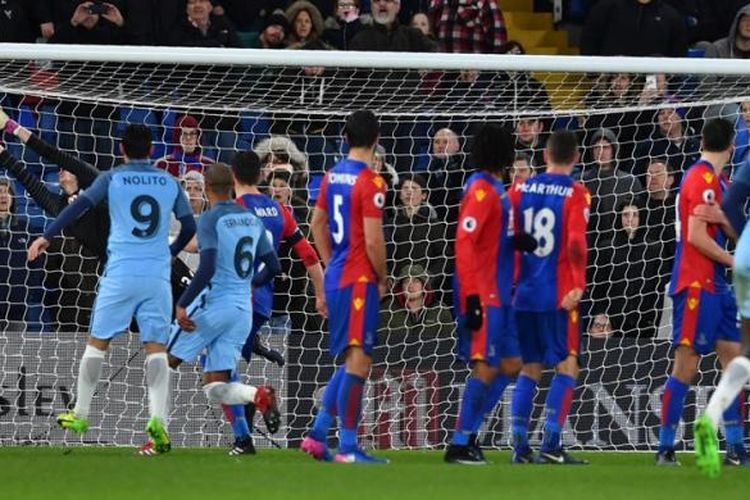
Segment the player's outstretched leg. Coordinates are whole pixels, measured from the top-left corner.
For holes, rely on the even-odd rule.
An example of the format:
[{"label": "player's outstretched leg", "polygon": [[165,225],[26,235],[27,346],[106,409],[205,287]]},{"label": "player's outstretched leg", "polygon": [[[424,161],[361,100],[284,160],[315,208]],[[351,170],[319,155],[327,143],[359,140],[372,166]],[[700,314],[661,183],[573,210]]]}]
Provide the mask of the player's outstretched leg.
[{"label": "player's outstretched leg", "polygon": [[537,382],[532,378],[522,373],[518,378],[514,391],[511,405],[512,425],[512,436],[513,446],[512,463],[519,464],[529,464],[535,462],[535,456],[528,442],[528,428],[531,415],[533,408],[533,402],[537,387]]},{"label": "player's outstretched leg", "polygon": [[720,473],[720,459],[716,427],[705,414],[696,420],[694,424],[695,448],[696,465],[702,472],[710,477],[717,477]]},{"label": "player's outstretched leg", "polygon": [[345,365],[341,365],[335,372],[324,391],[319,410],[314,422],[312,429],[302,442],[301,450],[318,460],[325,461],[332,461],[334,458],[327,446],[328,432],[336,419],[337,409],[337,401],[340,384],[345,374]]},{"label": "player's outstretched leg", "polygon": [[80,362],[77,383],[76,403],[73,411],[63,413],[57,416],[57,424],[64,429],[68,429],[80,434],[84,433],[88,428],[88,417],[91,403],[97,385],[100,378],[106,351],[98,348],[90,344],[87,344]]}]

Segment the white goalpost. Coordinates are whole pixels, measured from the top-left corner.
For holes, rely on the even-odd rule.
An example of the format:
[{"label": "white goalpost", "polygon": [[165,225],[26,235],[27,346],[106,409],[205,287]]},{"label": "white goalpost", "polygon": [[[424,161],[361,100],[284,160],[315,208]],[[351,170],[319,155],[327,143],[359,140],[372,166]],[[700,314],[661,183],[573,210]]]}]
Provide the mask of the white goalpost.
[{"label": "white goalpost", "polygon": [[[362,429],[363,445],[379,448],[435,448],[444,446],[455,424],[466,368],[454,360],[455,328],[452,317],[453,238],[462,183],[474,168],[470,155],[473,134],[483,122],[500,122],[517,132],[519,161],[541,172],[541,150],[549,131],[565,127],[578,132],[583,160],[576,173],[593,194],[588,285],[583,307],[582,370],[563,441],[569,447],[602,450],[653,450],[657,446],[661,391],[670,367],[671,303],[665,291],[674,257],[674,197],[682,174],[699,155],[701,125],[707,118],[724,117],[736,125],[737,150],[727,175],[745,161],[750,150],[750,66],[741,60],[389,53],[21,44],[0,44],[0,105],[9,115],[44,141],[104,171],[119,163],[118,137],[128,123],[146,123],[154,135],[154,159],[169,157],[181,173],[200,168],[200,160],[180,142],[180,126],[185,114],[196,119],[202,156],[227,163],[236,151],[255,149],[267,163],[269,192],[290,205],[304,232],[323,173],[347,153],[340,131],[348,112],[365,107],[379,114],[382,125],[378,167],[389,184],[385,224],[392,289],[381,305],[379,344],[365,398]],[[56,429],[53,416],[70,406],[78,360],[83,351],[100,269],[97,258],[70,233],[56,243],[45,262],[29,267],[24,249],[52,218],[26,180],[2,164],[0,174],[0,445],[53,445],[83,443],[140,445],[146,420],[143,359],[137,334],[127,333],[113,343],[91,412],[91,428],[83,439]],[[314,299],[303,266],[282,246],[284,272],[276,281],[278,290],[271,326],[261,331],[262,341],[285,355],[283,369],[255,357],[244,372],[250,383],[274,385],[282,398],[283,427],[273,440],[281,447],[297,447],[312,421],[323,387],[333,370],[325,325],[315,312]],[[230,428],[202,394],[198,367],[184,364],[177,382],[169,430],[175,446],[219,446],[229,443]],[[53,194],[59,193],[59,165],[7,133],[1,141],[23,170]],[[711,355],[702,361],[699,378],[688,396],[684,418],[688,422],[706,404],[719,375]],[[507,447],[509,440],[511,387],[481,431],[484,446]],[[692,448],[692,433],[686,425],[678,434],[678,449]],[[539,422],[546,391],[537,394],[533,419]],[[638,222],[622,222],[628,206],[638,214]],[[14,202],[4,210],[3,193],[8,191]],[[422,293],[409,287],[415,280],[423,284]],[[538,429],[532,433],[532,445],[542,437]],[[255,444],[272,446],[265,437]]]}]

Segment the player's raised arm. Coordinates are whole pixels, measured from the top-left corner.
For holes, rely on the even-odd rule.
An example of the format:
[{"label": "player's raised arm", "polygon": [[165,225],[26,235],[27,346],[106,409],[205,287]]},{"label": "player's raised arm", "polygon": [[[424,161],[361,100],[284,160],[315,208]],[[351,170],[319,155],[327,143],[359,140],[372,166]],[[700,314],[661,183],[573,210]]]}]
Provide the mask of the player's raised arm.
[{"label": "player's raised arm", "polygon": [[42,236],[36,239],[29,248],[28,253],[28,261],[34,261],[48,248],[52,238],[59,234],[68,226],[77,220],[85,213],[107,197],[108,189],[111,179],[109,172],[99,176],[92,186],[83,195],[78,197],[75,201],[63,210]]}]

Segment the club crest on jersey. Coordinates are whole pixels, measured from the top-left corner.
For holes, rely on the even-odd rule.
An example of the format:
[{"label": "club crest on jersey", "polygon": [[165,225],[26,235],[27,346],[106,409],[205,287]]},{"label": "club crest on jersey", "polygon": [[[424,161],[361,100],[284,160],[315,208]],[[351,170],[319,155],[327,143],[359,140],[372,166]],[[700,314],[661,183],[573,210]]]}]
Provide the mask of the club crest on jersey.
[{"label": "club crest on jersey", "polygon": [[477,225],[477,220],[473,217],[465,217],[462,222],[462,226],[463,230],[470,233],[472,232],[476,229]]},{"label": "club crest on jersey", "polygon": [[385,202],[385,195],[382,193],[376,193],[373,199],[373,202],[376,207],[380,209],[384,208]]},{"label": "club crest on jersey", "polygon": [[704,180],[707,184],[711,184],[713,182],[714,178],[714,174],[713,174],[709,172],[705,172],[702,176]]},{"label": "club crest on jersey", "polygon": [[716,200],[716,194],[714,190],[712,189],[708,189],[704,191],[703,190],[702,197],[703,201],[710,204],[714,203]]},{"label": "club crest on jersey", "polygon": [[360,311],[362,308],[364,304],[364,300],[360,298],[356,298],[353,300],[353,304],[356,311]]},{"label": "club crest on jersey", "polygon": [[481,202],[486,197],[487,193],[484,189],[479,189],[475,191],[475,196],[477,200],[477,201]]}]

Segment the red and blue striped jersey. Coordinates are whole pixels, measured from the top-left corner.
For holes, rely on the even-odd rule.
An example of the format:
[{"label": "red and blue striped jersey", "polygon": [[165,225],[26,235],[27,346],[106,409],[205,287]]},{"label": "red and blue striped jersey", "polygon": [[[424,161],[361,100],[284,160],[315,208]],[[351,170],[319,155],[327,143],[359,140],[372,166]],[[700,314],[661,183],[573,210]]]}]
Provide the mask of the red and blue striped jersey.
[{"label": "red and blue striped jersey", "polygon": [[497,306],[510,305],[514,263],[512,207],[502,182],[486,172],[477,172],[468,179],[460,206],[455,248],[456,262],[455,284],[457,291],[459,313],[464,314],[466,296],[479,295],[483,306]]},{"label": "red and blue striped jersey", "polygon": [[[286,241],[293,244],[298,239],[302,237],[295,220],[288,208],[283,206],[267,195],[261,194],[246,194],[235,199],[238,204],[247,208],[263,222],[266,235],[277,255],[282,241]],[[254,289],[252,294],[253,302],[253,312],[268,318],[271,316],[273,301],[273,280],[269,283]]]},{"label": "red and blue striped jersey", "polygon": [[382,178],[370,169],[366,163],[348,159],[344,159],[327,172],[322,182],[316,208],[325,211],[329,221],[332,244],[332,256],[325,273],[325,290],[332,290],[345,288],[356,283],[376,283],[377,277],[374,268],[367,255],[365,245],[364,218],[377,218],[382,220],[386,185]]},{"label": "red and blue striped jersey", "polygon": [[[703,289],[710,293],[727,293],[729,289],[725,267],[704,255],[693,245],[688,242],[688,221],[697,206],[711,202],[721,204],[729,183],[723,176],[718,176],[710,163],[704,160],[699,160],[687,172],[682,180],[676,205],[675,231],[677,240],[674,265],[670,285],[670,294],[675,295],[690,287]],[[726,237],[717,225],[707,224],[707,234],[721,247],[725,247]]]},{"label": "red and blue striped jersey", "polygon": [[586,281],[585,277],[587,248],[586,241],[586,229],[589,215],[590,195],[582,183],[574,181],[569,175],[544,173],[528,179],[524,184],[516,186],[512,194],[513,202],[519,225],[536,239],[538,246],[534,252],[524,252],[521,257],[514,305],[517,310],[541,312],[559,310],[563,298],[574,288],[585,289]]}]

